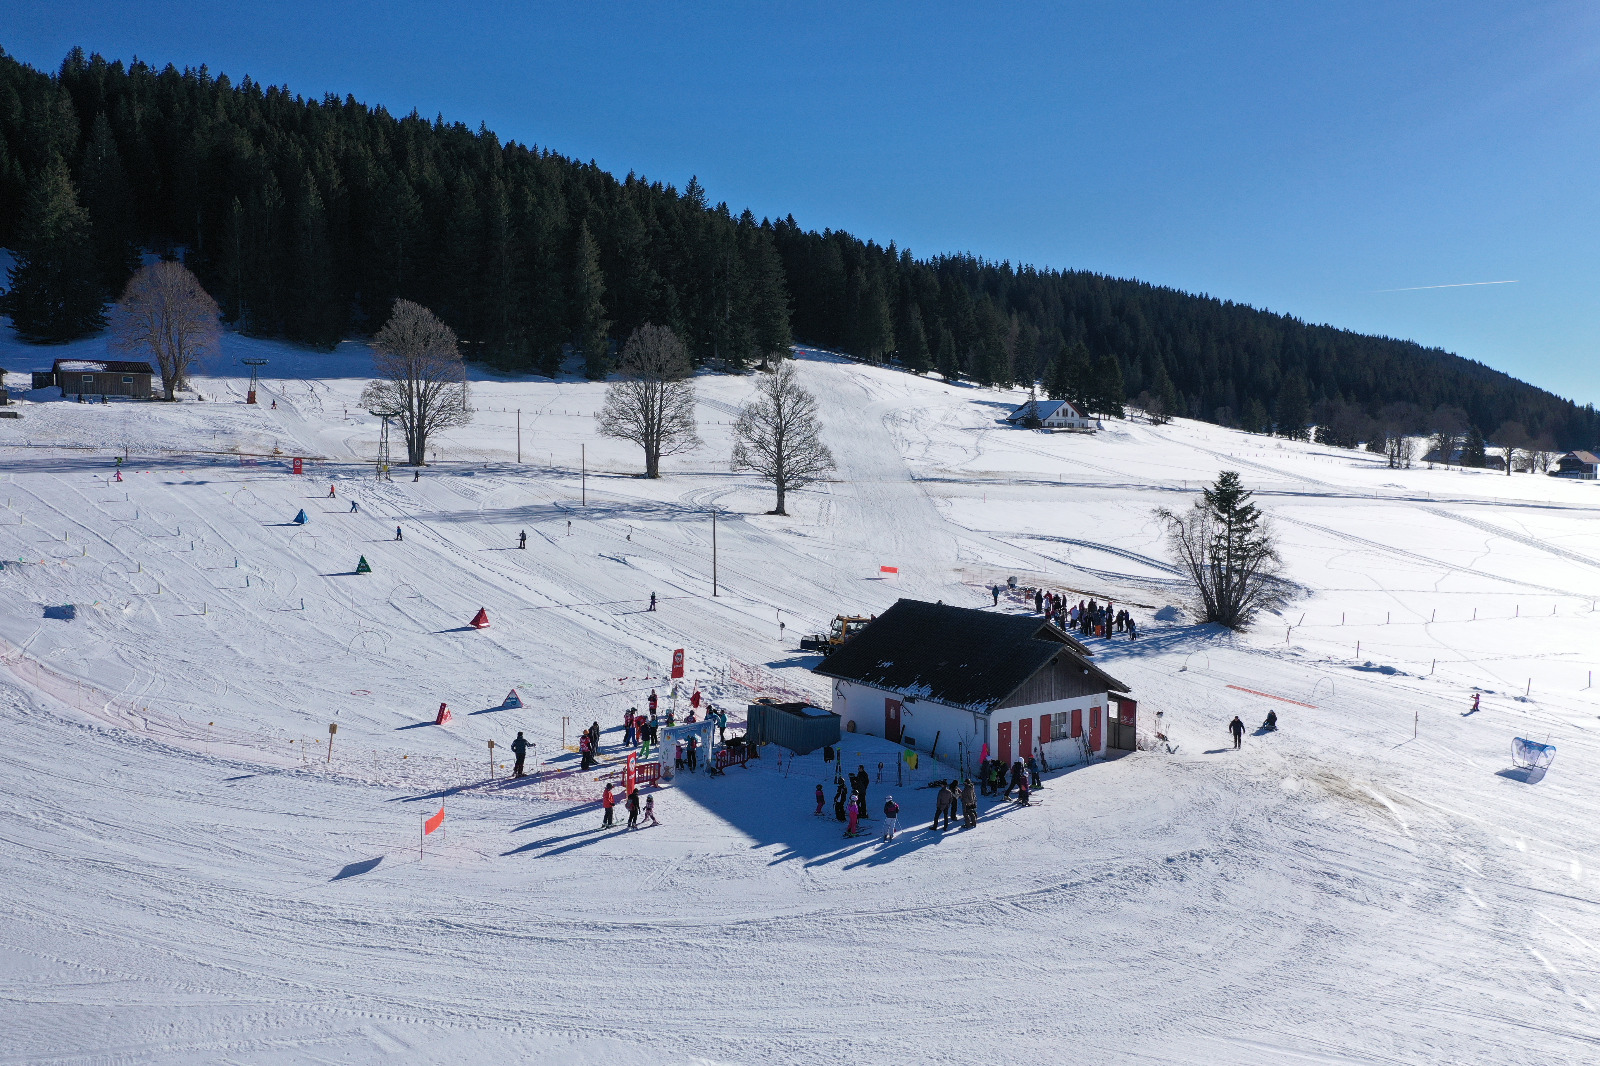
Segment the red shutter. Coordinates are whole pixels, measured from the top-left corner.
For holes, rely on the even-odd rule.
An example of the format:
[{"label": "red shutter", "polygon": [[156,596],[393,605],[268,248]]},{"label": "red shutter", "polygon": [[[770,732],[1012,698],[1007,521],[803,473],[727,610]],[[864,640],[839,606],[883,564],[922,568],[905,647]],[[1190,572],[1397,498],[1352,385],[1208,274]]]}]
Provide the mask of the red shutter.
[{"label": "red shutter", "polygon": [[1071,712],[1071,737],[1075,739],[1082,736],[1082,709],[1073,709]]},{"label": "red shutter", "polygon": [[1041,745],[1048,743],[1053,739],[1051,733],[1051,715],[1041,715],[1039,721],[1039,727],[1038,740]]}]

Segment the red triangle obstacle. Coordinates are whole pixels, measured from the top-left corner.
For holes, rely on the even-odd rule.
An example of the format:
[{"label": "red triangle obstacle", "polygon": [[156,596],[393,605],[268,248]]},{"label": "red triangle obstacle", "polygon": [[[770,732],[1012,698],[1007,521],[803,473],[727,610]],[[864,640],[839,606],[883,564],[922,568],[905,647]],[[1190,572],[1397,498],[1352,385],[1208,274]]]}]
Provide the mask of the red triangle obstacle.
[{"label": "red triangle obstacle", "polygon": [[479,629],[487,628],[491,625],[485,609],[481,607],[469,624],[473,627]]},{"label": "red triangle obstacle", "polygon": [[445,701],[440,703],[434,725],[443,725],[448,724],[454,719]]},{"label": "red triangle obstacle", "polygon": [[502,708],[507,709],[521,708],[524,706],[516,689],[512,688],[502,704]]}]

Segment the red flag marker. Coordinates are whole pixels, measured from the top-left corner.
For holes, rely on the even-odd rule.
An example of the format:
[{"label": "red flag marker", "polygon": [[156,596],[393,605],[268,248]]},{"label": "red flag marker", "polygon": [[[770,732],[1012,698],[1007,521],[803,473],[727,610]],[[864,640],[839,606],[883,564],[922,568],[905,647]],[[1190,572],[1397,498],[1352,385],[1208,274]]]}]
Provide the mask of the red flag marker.
[{"label": "red flag marker", "polygon": [[431,834],[442,826],[445,818],[445,811],[442,806],[437,813],[426,821],[424,825],[424,835]]},{"label": "red flag marker", "polygon": [[880,573],[891,574],[898,574],[898,567],[892,566],[880,566]]}]

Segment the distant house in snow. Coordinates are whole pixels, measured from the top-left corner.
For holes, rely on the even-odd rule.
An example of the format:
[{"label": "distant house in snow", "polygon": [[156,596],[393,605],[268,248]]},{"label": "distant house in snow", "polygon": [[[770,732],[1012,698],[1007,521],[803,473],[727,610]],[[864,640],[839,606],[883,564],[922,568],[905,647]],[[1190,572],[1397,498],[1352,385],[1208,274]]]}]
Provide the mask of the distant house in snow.
[{"label": "distant house in snow", "polygon": [[[147,362],[73,359],[56,359],[50,374],[50,384],[60,387],[64,396],[72,395],[97,397],[110,396],[125,396],[138,399],[152,399],[152,368]],[[40,387],[36,379],[35,388]]]},{"label": "distant house in snow", "polygon": [[[1037,616],[1016,615],[901,599],[815,667],[813,672],[832,679],[832,707],[848,731],[883,737],[955,762],[960,756],[971,771],[986,744],[992,757],[1008,764],[1042,752],[1051,767],[1081,761],[1086,750],[1100,755],[1110,748],[1133,749],[1136,741],[1136,704],[1125,696],[1129,688],[1088,661],[1093,653],[1073,637]],[[1115,702],[1117,715],[1106,719]]]},{"label": "distant house in snow", "polygon": [[1006,416],[1006,421],[1012,425],[1035,426],[1048,430],[1091,431],[1094,427],[1094,421],[1068,401],[1033,399],[1020,405]]},{"label": "distant house in snow", "polygon": [[1552,476],[1588,480],[1600,480],[1600,457],[1589,451],[1572,451],[1560,457],[1557,461],[1557,468],[1550,472]]}]

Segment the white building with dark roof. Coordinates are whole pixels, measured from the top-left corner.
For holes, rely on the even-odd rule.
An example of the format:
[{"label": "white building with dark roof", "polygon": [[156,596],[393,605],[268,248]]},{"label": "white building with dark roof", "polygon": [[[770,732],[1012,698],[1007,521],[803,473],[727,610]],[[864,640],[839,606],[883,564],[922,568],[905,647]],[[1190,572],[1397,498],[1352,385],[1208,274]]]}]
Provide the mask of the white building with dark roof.
[{"label": "white building with dark roof", "polygon": [[1008,764],[1041,753],[1051,766],[1070,764],[1114,748],[1135,748],[1137,704],[1126,696],[1128,687],[1089,661],[1094,654],[1082,643],[1042,618],[901,599],[815,667],[814,672],[832,680],[832,707],[847,731],[879,736],[974,768],[986,744],[991,758]]}]

